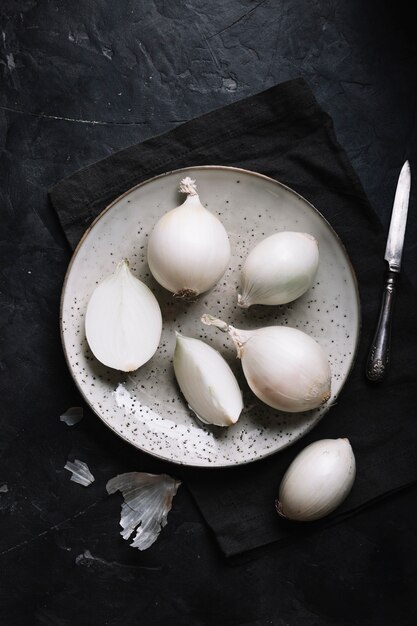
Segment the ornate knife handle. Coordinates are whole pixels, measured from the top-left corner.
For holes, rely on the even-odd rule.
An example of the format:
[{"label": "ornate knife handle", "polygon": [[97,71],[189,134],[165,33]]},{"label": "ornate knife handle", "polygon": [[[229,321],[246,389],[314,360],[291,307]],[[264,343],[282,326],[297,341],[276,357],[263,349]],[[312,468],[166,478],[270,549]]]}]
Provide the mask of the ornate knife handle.
[{"label": "ornate knife handle", "polygon": [[366,370],[366,375],[369,380],[375,382],[381,381],[385,376],[390,356],[391,321],[397,280],[398,274],[389,270],[387,277],[382,300],[380,314],[378,324],[369,354]]}]

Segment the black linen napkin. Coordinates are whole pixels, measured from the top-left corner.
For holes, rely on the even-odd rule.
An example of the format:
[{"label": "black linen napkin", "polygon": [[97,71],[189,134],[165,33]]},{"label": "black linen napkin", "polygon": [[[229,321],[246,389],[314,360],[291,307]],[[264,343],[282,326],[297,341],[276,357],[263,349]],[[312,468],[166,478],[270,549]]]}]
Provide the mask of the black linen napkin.
[{"label": "black linen napkin", "polygon": [[[417,434],[414,386],[417,381],[413,340],[417,296],[406,279],[402,276],[394,319],[391,368],[387,380],[381,385],[373,385],[365,380],[364,369],[367,353],[377,320],[385,269],[383,260],[386,234],[368,202],[360,182],[335,136],[331,119],[319,106],[305,82],[297,78],[191,121],[170,132],[119,152],[65,179],[50,190],[50,196],[71,246],[75,247],[87,226],[110,201],[139,182],[165,171],[193,165],[234,165],[268,175],[291,187],[311,202],[330,222],[346,246],[358,277],[362,309],[362,335],[355,366],[336,404],[310,433],[295,445],[266,459],[242,467],[222,469],[194,469],[187,472],[186,481],[200,509],[226,555],[233,555],[275,541],[288,541],[313,529],[337,521],[380,498],[417,480]],[[323,438],[349,437],[357,462],[357,478],[350,496],[332,517],[313,524],[292,524],[277,517],[274,502],[283,473],[296,454],[310,442]],[[167,471],[176,472],[172,465]]]}]

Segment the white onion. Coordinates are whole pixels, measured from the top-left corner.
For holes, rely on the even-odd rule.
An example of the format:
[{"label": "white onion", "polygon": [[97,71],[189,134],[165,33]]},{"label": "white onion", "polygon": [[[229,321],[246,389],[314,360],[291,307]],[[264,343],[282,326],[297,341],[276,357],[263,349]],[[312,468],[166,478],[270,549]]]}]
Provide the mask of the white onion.
[{"label": "white onion", "polygon": [[177,334],[176,346],[174,356],[174,370],[180,388],[190,407],[201,421],[219,426],[229,426],[237,422],[243,407],[242,395],[236,379],[229,365],[217,351],[202,341]]},{"label": "white onion", "polygon": [[319,253],[317,240],[311,235],[306,233],[285,231],[271,235],[257,244],[247,257],[242,270],[242,294],[238,296],[238,303],[241,307],[246,308],[254,304],[271,305],[278,305],[290,302],[299,297],[309,289],[313,283],[317,271],[319,260]]},{"label": "white onion", "polygon": [[91,350],[96,358],[106,366],[123,371],[133,371],[137,369],[151,358],[159,345],[162,329],[162,318],[159,305],[151,290],[131,273],[126,260],[119,263],[114,274],[104,279],[94,290],[87,307],[85,322],[86,337]]},{"label": "white onion", "polygon": [[215,326],[228,333],[234,341],[248,384],[257,397],[273,408],[288,412],[301,412],[319,407],[330,399],[331,379],[330,368],[324,351],[316,341],[304,332],[290,327],[271,326],[254,330],[241,330],[205,314],[202,318],[203,323]]},{"label": "white onion", "polygon": [[227,268],[231,252],[227,233],[221,222],[201,204],[194,181],[186,177],[180,184],[180,190],[188,196],[182,205],[169,211],[158,221],[150,235],[147,250],[149,268],[157,281],[165,288],[179,297],[192,298],[212,288],[219,280]]},{"label": "white onion", "polygon": [[314,442],[301,451],[288,468],[282,480],[279,491],[279,498],[276,503],[277,511],[281,516],[292,520],[303,521],[311,521],[319,519],[329,514],[339,506],[349,493],[354,482],[356,470],[354,454],[348,439],[325,439]]}]

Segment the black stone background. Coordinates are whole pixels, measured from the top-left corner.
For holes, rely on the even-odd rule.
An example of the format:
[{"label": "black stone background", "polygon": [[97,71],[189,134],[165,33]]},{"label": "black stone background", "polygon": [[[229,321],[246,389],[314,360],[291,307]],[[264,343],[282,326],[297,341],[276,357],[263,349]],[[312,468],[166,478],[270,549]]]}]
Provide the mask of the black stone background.
[{"label": "black stone background", "polygon": [[[334,118],[336,130],[382,222],[388,227],[396,178],[407,156],[417,181],[416,82],[415,22],[411,3],[314,0],[134,0],[1,0],[0,69],[1,344],[0,357],[1,390],[0,484],[8,483],[9,492],[0,494],[0,619],[1,625],[201,625],[268,625],[417,624],[416,576],[417,487],[411,487],[344,522],[284,547],[270,546],[231,560],[224,559],[185,487],[180,488],[161,538],[144,554],[132,549],[119,536],[120,497],[106,497],[104,483],[118,471],[158,469],[151,457],[144,468],[135,466],[135,450],[119,440],[89,411],[82,422],[71,429],[58,420],[66,408],[82,404],[66,366],[61,348],[58,323],[60,290],[70,253],[47,199],[47,189],[64,176],[119,149],[165,131],[200,114],[300,75],[308,81],[322,107]],[[417,287],[417,214],[415,185],[412,195],[404,258],[405,270]],[[87,461],[97,481],[86,489],[69,481],[69,473],[62,468],[69,456]]]}]

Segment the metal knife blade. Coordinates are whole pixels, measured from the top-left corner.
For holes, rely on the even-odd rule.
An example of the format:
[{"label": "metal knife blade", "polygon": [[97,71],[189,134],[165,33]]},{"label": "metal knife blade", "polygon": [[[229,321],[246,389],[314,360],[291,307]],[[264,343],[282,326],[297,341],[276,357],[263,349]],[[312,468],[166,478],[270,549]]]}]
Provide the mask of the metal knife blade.
[{"label": "metal knife blade", "polygon": [[366,367],[366,375],[369,380],[375,382],[382,381],[386,373],[390,359],[390,346],[391,326],[397,281],[399,277],[408,209],[411,179],[410,168],[407,160],[403,166],[398,179],[385,254],[385,259],[390,267],[386,277],[382,299],[379,318],[376,330],[370,350]]},{"label": "metal knife blade", "polygon": [[389,231],[384,258],[388,262],[390,271],[399,272],[401,267],[401,261],[403,246],[407,217],[409,201],[411,178],[409,162],[405,161],[400,173],[397,185],[393,207]]}]

